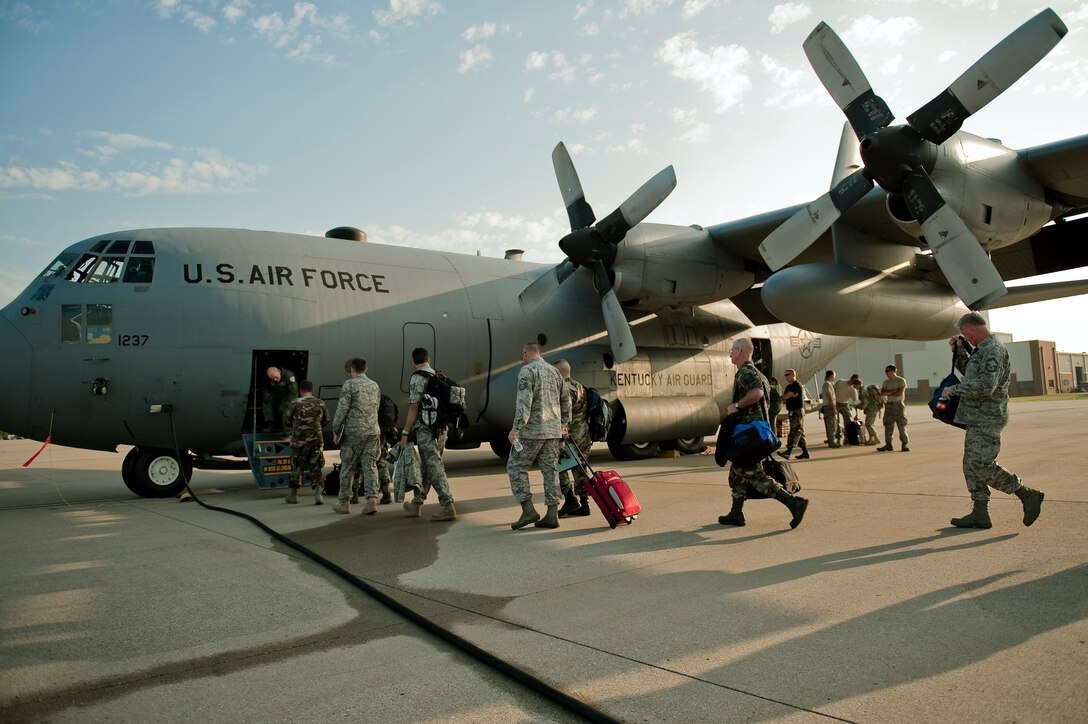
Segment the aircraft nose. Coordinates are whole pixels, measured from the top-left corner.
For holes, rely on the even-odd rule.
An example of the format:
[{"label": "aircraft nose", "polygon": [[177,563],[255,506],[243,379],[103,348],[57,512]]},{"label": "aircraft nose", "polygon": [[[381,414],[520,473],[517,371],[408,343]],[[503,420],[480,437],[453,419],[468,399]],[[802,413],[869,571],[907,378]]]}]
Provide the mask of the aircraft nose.
[{"label": "aircraft nose", "polygon": [[6,382],[3,394],[3,402],[0,406],[0,430],[20,435],[27,435],[29,423],[29,406],[31,379],[31,346],[27,340],[5,316],[0,315],[0,378]]}]

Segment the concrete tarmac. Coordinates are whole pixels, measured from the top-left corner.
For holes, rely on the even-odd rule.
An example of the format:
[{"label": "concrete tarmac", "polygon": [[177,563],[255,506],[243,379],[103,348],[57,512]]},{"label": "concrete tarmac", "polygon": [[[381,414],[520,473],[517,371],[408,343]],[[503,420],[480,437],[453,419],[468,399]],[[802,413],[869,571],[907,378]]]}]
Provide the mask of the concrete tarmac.
[{"label": "concrete tarmac", "polygon": [[[1067,398],[1012,404],[999,462],[1047,494],[1039,521],[1026,529],[1018,498],[994,491],[991,530],[955,530],[948,521],[971,510],[961,472],[963,432],[929,419],[926,407],[908,409],[911,453],[813,445],[813,459],[794,463],[810,506],[802,525],[791,532],[788,511],[775,501],[748,501],[746,528],[721,527],[715,520],[729,508],[725,475],[708,455],[619,463],[598,445],[590,459],[597,469],[619,468],[644,505],[636,524],[611,531],[600,515],[562,520],[559,530],[509,528],[518,515],[502,465],[487,449],[446,453],[459,519],[451,524],[428,521],[438,502],[429,500],[420,519],[405,518],[399,505],[383,505],[376,516],[335,515],[329,505],[284,505],[282,491],[259,491],[247,471],[195,471],[192,488],[207,503],[250,513],[442,626],[616,719],[631,722],[760,721],[1082,722],[1088,709],[1088,489],[1084,453],[1088,432],[1088,400]],[[0,445],[0,721],[98,722],[577,721],[578,717],[430,635],[245,520],[173,499],[137,499],[120,482],[121,455],[48,447],[29,469],[20,467],[41,443],[5,440]],[[809,415],[810,438],[822,439],[822,423]],[[531,478],[542,510],[539,473]]]}]

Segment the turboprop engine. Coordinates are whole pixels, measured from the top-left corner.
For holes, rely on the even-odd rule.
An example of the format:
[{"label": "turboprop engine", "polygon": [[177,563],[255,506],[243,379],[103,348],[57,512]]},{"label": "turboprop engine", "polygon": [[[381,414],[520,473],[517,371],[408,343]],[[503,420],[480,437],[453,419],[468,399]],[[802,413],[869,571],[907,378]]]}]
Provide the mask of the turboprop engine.
[{"label": "turboprop engine", "polygon": [[926,341],[949,336],[955,333],[957,320],[969,310],[948,287],[932,282],[872,270],[833,264],[808,264],[786,268],[775,273],[764,283],[761,296],[766,308],[779,319],[797,327],[819,333],[848,336],[893,338]]}]

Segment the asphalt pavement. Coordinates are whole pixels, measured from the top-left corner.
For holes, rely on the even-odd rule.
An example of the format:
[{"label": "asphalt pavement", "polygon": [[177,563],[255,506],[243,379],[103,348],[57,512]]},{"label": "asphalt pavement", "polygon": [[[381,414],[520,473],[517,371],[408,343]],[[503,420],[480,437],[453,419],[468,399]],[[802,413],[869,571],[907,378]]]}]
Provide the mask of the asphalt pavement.
[{"label": "asphalt pavement", "polygon": [[[383,505],[376,516],[335,515],[329,505],[284,505],[282,491],[260,491],[247,471],[196,471],[191,485],[201,500],[256,517],[444,628],[614,719],[631,722],[760,721],[1082,722],[1088,709],[1088,476],[1084,473],[1088,400],[1064,398],[1012,404],[1000,462],[1046,493],[1041,518],[1027,529],[1018,498],[994,492],[990,530],[956,530],[948,521],[971,510],[961,473],[962,432],[929,419],[927,408],[909,407],[910,453],[813,445],[813,459],[794,463],[810,506],[802,525],[791,532],[788,511],[775,501],[749,501],[743,529],[715,522],[730,507],[724,473],[708,454],[618,463],[599,445],[590,459],[597,469],[618,469],[642,501],[643,512],[632,526],[611,530],[600,515],[562,520],[559,530],[509,528],[521,510],[512,499],[503,464],[486,449],[446,453],[459,519],[449,524],[428,521],[438,502],[429,499],[421,518],[406,518],[398,505]],[[0,721],[462,722],[579,721],[578,716],[436,637],[243,519],[175,500],[135,498],[120,481],[121,455],[49,446],[29,468],[21,467],[41,443],[0,441]],[[808,416],[810,438],[823,438],[820,420]],[[539,472],[531,478],[542,509]]]}]

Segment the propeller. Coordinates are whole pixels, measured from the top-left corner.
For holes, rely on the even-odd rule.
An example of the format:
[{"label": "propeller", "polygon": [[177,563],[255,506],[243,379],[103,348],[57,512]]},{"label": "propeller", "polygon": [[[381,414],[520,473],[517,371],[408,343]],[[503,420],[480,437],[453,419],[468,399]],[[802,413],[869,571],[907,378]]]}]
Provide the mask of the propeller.
[{"label": "propeller", "polygon": [[807,205],[768,236],[758,248],[771,270],[778,270],[805,250],[877,183],[890,194],[903,194],[951,287],[971,309],[980,309],[1007,292],[1003,282],[983,249],[959,216],[948,206],[928,175],[934,168],[938,154],[937,147],[957,132],[965,119],[985,106],[1037,64],[1066,35],[1067,27],[1052,10],[1046,9],[1019,27],[990,50],[938,96],[907,117],[907,125],[890,125],[895,118],[884,100],[875,94],[859,65],[836,33],[822,21],[802,44],[815,73],[844,114],[859,141],[863,168],[841,180],[826,194]]},{"label": "propeller", "polygon": [[535,279],[518,297],[524,312],[531,312],[547,301],[563,282],[580,267],[588,267],[594,275],[594,284],[600,296],[602,314],[615,359],[621,362],[633,358],[636,350],[631,330],[608,275],[608,270],[616,259],[618,245],[630,230],[660,205],[676,186],[676,177],[672,166],[668,166],[644,184],[614,211],[594,225],[596,218],[586,199],[578,176],[565,145],[561,141],[552,152],[552,160],[571,226],[571,233],[560,240],[559,245],[567,258]]}]

